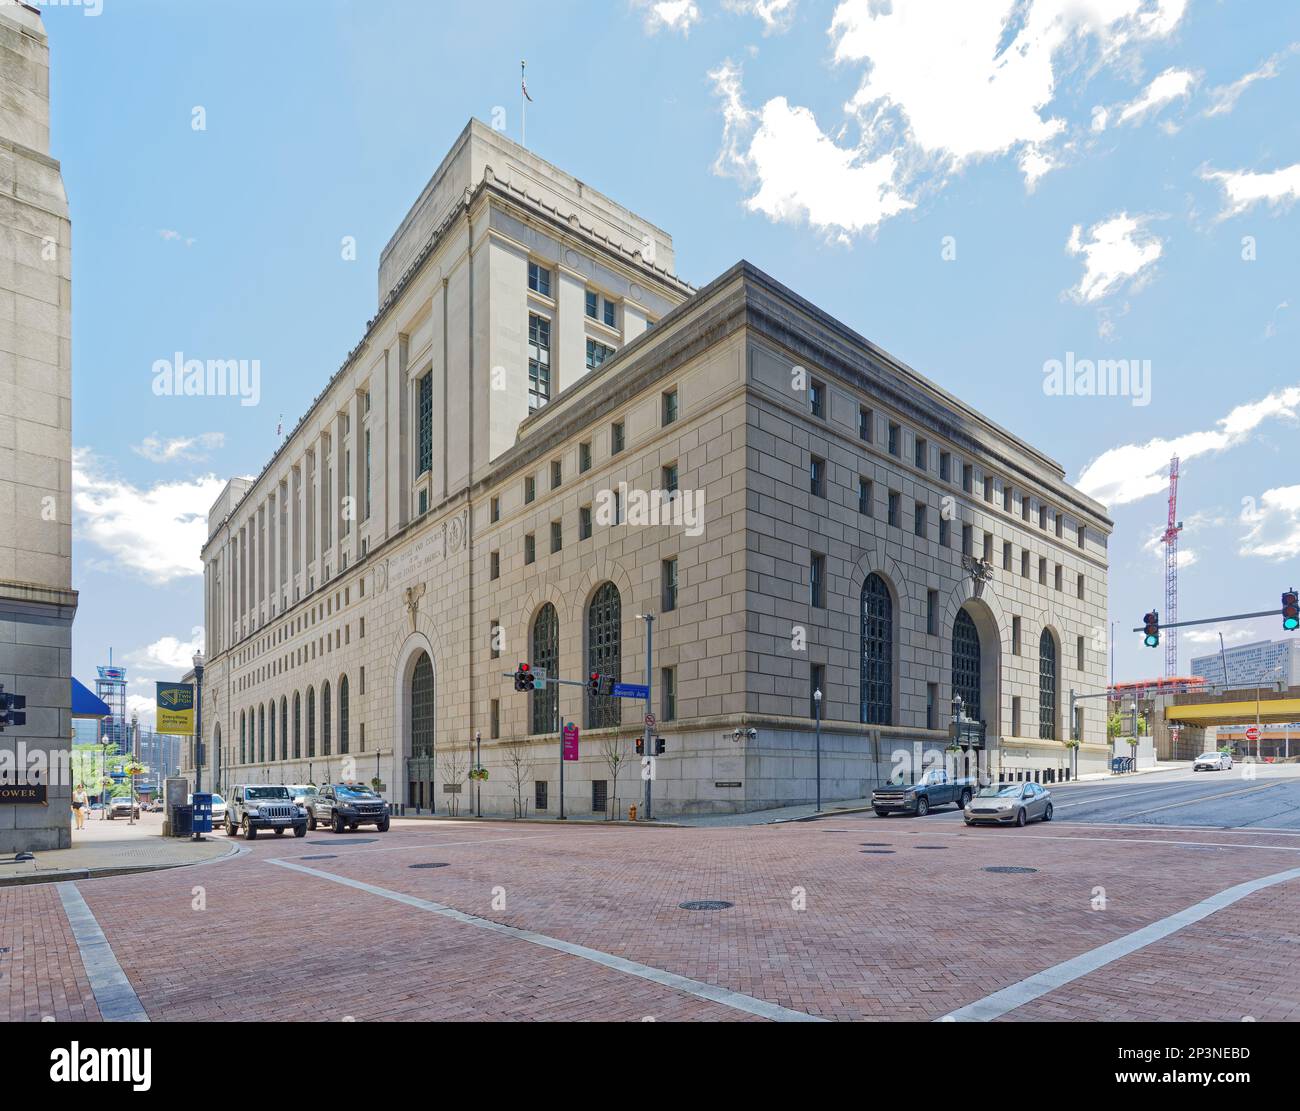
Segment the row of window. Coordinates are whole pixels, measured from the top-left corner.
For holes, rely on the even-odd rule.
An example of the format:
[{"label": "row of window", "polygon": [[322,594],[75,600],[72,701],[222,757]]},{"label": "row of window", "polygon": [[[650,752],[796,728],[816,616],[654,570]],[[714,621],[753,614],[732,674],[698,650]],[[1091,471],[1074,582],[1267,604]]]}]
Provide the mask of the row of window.
[{"label": "row of window", "polygon": [[[279,727],[277,732],[277,707],[274,700],[240,712],[239,722],[238,765],[317,758],[317,734],[316,689],[309,685],[305,695],[306,729],[303,728],[303,695],[295,690],[292,699],[292,710],[287,695],[279,699]],[[343,675],[338,682],[337,703],[333,700],[330,681],[322,682],[320,689],[320,757],[334,756],[334,722],[337,721],[337,756],[350,753],[350,692],[348,675]],[[365,725],[360,724],[360,751],[365,752]],[[361,692],[364,696],[364,677]]]},{"label": "row of window", "polygon": [[[828,392],[824,382],[813,378],[809,387],[809,404],[813,417],[826,420]],[[1038,526],[1046,532],[1052,521],[1057,538],[1064,538],[1065,514],[1040,502],[1038,508]],[[923,436],[913,433],[913,466],[922,473],[930,473],[930,444]],[[858,438],[864,443],[875,443],[875,411],[866,406],[859,406]],[[892,420],[886,424],[886,452],[896,458],[902,459],[902,425]],[[950,452],[942,449],[939,453],[939,480],[948,483],[956,483],[953,457]],[[974,464],[963,462],[960,469],[960,486],[964,493],[974,494]],[[985,473],[982,477],[982,491],[984,502],[995,504],[995,476]],[[1014,499],[1013,487],[1005,482],[1002,488],[1002,510],[1013,513]],[[1029,522],[1032,516],[1031,495],[1021,490],[1020,495],[1022,520]],[[1086,548],[1086,525],[1075,524],[1075,536],[1078,548]]]}]

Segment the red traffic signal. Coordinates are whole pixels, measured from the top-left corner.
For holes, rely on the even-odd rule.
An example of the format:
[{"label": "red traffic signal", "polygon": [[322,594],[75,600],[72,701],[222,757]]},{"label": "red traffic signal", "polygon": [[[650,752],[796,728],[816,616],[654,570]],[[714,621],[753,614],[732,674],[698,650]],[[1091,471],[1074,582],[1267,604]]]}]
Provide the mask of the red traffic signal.
[{"label": "red traffic signal", "polygon": [[1300,595],[1292,589],[1282,594],[1282,606],[1283,628],[1287,631],[1294,631],[1300,627]]},{"label": "red traffic signal", "polygon": [[518,664],[514,677],[515,690],[525,692],[533,691],[535,687],[535,678],[528,663],[524,662]]},{"label": "red traffic signal", "polygon": [[644,736],[638,736],[635,741],[635,749],[638,756],[644,756]]},{"label": "red traffic signal", "polygon": [[601,677],[599,672],[591,672],[589,676],[588,689],[589,694],[593,697],[597,696],[601,693],[600,689],[601,685]]},{"label": "red traffic signal", "polygon": [[1147,647],[1158,647],[1160,638],[1159,616],[1157,611],[1153,611],[1144,615],[1143,623],[1144,627],[1144,642]]}]

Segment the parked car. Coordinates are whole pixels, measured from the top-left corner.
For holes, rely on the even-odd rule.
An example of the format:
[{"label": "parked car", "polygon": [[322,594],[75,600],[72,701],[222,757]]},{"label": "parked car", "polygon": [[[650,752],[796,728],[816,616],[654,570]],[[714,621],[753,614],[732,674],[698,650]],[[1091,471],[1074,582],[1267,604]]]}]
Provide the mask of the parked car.
[{"label": "parked car", "polygon": [[295,803],[288,788],[282,785],[235,785],[227,803],[224,823],[226,835],[232,836],[241,831],[247,840],[253,840],[261,830],[273,830],[278,837],[291,828],[296,838],[305,836],[308,824],[307,811]]},{"label": "parked car", "polygon": [[[225,821],[227,810],[227,804],[223,797],[219,794],[214,793],[212,796],[212,821],[214,828],[223,825]],[[187,795],[187,804],[193,805],[193,794]]]},{"label": "parked car", "polygon": [[165,801],[161,798],[157,798],[150,801],[146,809],[150,813],[162,813],[165,809]]},{"label": "parked car", "polygon": [[964,809],[964,819],[967,826],[984,823],[1025,825],[1031,820],[1051,821],[1054,809],[1050,791],[1036,782],[996,784],[981,788]]},{"label": "parked car", "polygon": [[873,791],[872,806],[877,816],[884,817],[897,813],[925,816],[933,807],[952,804],[964,809],[975,789],[975,781],[968,778],[952,779],[944,769],[929,769],[918,782],[912,784],[890,783]]},{"label": "parked car", "polygon": [[298,784],[296,785],[288,785],[288,789],[297,805],[305,807],[307,799],[316,792],[316,786],[307,784]]},{"label": "parked car", "polygon": [[1201,754],[1194,760],[1193,771],[1198,772],[1202,770],[1230,770],[1233,766],[1233,759],[1231,755],[1223,752],[1214,751]]},{"label": "parked car", "polygon": [[116,796],[110,800],[106,817],[110,820],[120,817],[128,817],[139,818],[140,811],[139,806],[130,796]]},{"label": "parked car", "polygon": [[306,807],[308,828],[314,830],[320,825],[329,825],[336,834],[345,830],[356,831],[360,825],[374,825],[380,833],[388,832],[390,825],[390,816],[387,803],[369,788],[361,784],[345,783],[324,786],[307,798]]}]

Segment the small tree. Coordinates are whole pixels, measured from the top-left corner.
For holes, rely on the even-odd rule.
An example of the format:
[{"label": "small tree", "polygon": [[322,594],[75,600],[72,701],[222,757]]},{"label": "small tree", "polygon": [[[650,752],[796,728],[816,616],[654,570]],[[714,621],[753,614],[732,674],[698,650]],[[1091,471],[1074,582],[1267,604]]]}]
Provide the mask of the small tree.
[{"label": "small tree", "polygon": [[[441,778],[445,784],[461,784],[465,782],[469,765],[468,760],[468,753],[462,753],[461,749],[449,745],[441,751],[438,762]],[[451,816],[457,816],[459,812],[459,793],[448,793],[448,811]]]},{"label": "small tree", "polygon": [[532,748],[526,741],[515,739],[506,744],[503,749],[509,778],[516,792],[515,809],[515,818],[526,817],[527,809],[524,792],[524,784],[533,778],[534,771]]},{"label": "small tree", "polygon": [[629,758],[625,745],[624,738],[617,736],[605,739],[602,743],[602,756],[609,770],[610,778],[610,791],[607,799],[606,816],[608,821],[612,808],[616,814],[617,800],[617,785],[619,770],[622,764]]}]

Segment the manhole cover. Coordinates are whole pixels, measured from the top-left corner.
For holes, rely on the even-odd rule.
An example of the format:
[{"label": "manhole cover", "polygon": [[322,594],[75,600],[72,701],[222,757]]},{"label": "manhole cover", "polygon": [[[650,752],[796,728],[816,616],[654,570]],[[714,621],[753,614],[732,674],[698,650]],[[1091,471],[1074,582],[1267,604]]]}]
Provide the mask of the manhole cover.
[{"label": "manhole cover", "polygon": [[689,901],[679,904],[679,909],[691,910],[712,911],[723,910],[731,908],[735,905],[731,902],[716,900],[696,900],[694,901]]},{"label": "manhole cover", "polygon": [[327,840],[307,841],[306,844],[315,846],[346,847],[375,843],[377,839],[369,838],[358,839],[350,838],[346,840]]},{"label": "manhole cover", "polygon": [[949,846],[939,845],[914,845],[914,848],[925,850],[947,850]]},{"label": "manhole cover", "polygon": [[896,851],[892,849],[863,849],[859,851],[865,854],[890,855]]},{"label": "manhole cover", "polygon": [[989,866],[982,869],[987,872],[1002,874],[1030,874],[1035,873],[1039,870],[1031,867],[1009,866]]},{"label": "manhole cover", "polygon": [[326,855],[310,855],[301,857],[298,859],[305,861],[319,861],[323,860],[336,859],[336,855],[328,854]]},{"label": "manhole cover", "polygon": [[449,863],[432,862],[430,863],[420,863],[407,866],[412,869],[432,869],[441,868],[449,866]]}]

